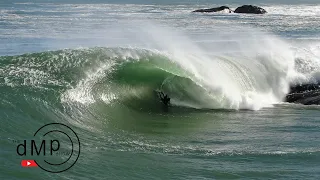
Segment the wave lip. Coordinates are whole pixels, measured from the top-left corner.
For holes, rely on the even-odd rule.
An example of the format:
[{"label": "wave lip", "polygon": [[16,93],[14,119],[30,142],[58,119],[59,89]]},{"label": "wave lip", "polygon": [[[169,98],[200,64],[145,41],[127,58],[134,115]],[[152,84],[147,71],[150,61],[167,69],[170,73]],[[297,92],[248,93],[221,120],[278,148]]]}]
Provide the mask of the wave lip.
[{"label": "wave lip", "polygon": [[[159,90],[169,95],[173,106],[201,109],[254,109],[257,102],[263,104],[257,108],[266,104],[277,101],[275,92],[268,90],[269,84],[264,82],[260,83],[258,78],[264,81],[274,81],[275,85],[281,84],[286,73],[280,74],[280,79],[265,79],[269,73],[276,73],[279,68],[271,67],[275,64],[257,64],[264,68],[256,70],[235,59],[240,57],[221,55],[210,58],[189,54],[183,56],[183,61],[176,56],[163,52],[152,50],[132,48],[89,48],[87,49],[63,50],[22,55],[1,57],[1,74],[5,80],[0,84],[12,87],[27,87],[31,89],[42,89],[46,91],[56,91],[62,103],[79,103],[87,105],[100,102],[110,105],[117,103],[133,108],[142,109],[157,109],[161,104],[155,92]],[[241,57],[243,62],[254,61],[249,57]],[[267,61],[264,56],[260,59]]]}]

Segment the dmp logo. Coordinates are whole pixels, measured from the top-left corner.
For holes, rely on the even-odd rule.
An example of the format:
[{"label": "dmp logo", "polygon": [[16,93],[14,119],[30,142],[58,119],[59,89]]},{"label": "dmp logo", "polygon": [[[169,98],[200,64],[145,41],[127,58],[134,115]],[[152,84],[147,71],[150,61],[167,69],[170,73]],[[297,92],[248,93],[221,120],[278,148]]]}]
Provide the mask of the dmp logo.
[{"label": "dmp logo", "polygon": [[38,129],[34,134],[35,139],[29,140],[23,140],[23,143],[17,145],[16,151],[19,156],[31,156],[35,160],[23,160],[21,163],[22,166],[37,166],[44,170],[48,172],[55,173],[59,173],[65,171],[69,169],[75,164],[79,157],[80,153],[80,142],[78,137],[76,133],[68,126],[64,124],[58,123],[50,123],[52,124],[47,124]]}]

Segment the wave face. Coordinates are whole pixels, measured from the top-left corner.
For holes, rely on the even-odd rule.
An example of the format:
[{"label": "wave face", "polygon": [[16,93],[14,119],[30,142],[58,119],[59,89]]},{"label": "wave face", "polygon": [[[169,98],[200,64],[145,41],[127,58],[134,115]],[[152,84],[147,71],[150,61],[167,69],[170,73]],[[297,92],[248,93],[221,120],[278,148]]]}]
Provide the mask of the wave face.
[{"label": "wave face", "polygon": [[254,57],[246,56],[230,56],[226,55],[206,56],[200,56],[196,54],[179,53],[171,54],[167,51],[161,51],[133,48],[91,48],[87,49],[63,50],[12,56],[6,56],[0,57],[0,63],[1,89],[15,89],[15,94],[30,94],[34,98],[50,93],[45,99],[49,101],[61,104],[78,103],[86,105],[102,102],[107,105],[119,104],[129,108],[144,110],[158,109],[161,105],[155,91],[160,90],[168,94],[171,98],[172,105],[176,107],[184,107],[200,109],[257,109],[281,101],[287,91],[289,66],[283,62],[283,57],[263,54]]}]

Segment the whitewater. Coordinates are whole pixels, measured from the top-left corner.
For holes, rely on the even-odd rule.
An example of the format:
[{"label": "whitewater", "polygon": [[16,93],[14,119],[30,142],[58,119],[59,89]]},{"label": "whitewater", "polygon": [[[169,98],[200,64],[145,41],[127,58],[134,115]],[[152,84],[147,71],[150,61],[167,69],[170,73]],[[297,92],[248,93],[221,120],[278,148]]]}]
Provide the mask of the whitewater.
[{"label": "whitewater", "polygon": [[[4,56],[2,62],[10,61],[14,62],[2,65],[2,76],[6,76],[3,83],[10,86],[47,86],[51,84],[56,86],[65,85],[68,90],[61,95],[62,102],[69,100],[84,103],[94,103],[96,98],[102,98],[111,104],[111,100],[141,101],[148,101],[152,104],[156,101],[155,90],[161,90],[172,98],[172,105],[201,109],[249,109],[256,110],[282,102],[288,91],[289,84],[298,79],[307,79],[307,77],[296,69],[294,53],[288,44],[273,35],[267,34],[254,29],[246,27],[231,31],[227,36],[220,33],[224,28],[219,29],[219,31],[213,33],[215,39],[224,38],[224,42],[218,41],[210,43],[211,48],[202,44],[193,43],[188,37],[167,27],[162,27],[145,22],[135,22],[142,24],[142,27],[134,30],[135,34],[129,31],[124,34],[129,37],[139,37],[140,43],[148,44],[149,48],[123,48],[119,47],[66,50],[39,53],[20,56]],[[76,73],[85,74],[79,79],[71,79],[66,82],[64,78],[57,79],[55,74],[64,74],[69,71],[83,71]],[[128,30],[129,24],[120,27]],[[237,32],[245,32],[239,37]],[[85,66],[84,70],[78,67]],[[99,88],[99,92],[94,91]],[[135,43],[134,39],[130,42]]]}]

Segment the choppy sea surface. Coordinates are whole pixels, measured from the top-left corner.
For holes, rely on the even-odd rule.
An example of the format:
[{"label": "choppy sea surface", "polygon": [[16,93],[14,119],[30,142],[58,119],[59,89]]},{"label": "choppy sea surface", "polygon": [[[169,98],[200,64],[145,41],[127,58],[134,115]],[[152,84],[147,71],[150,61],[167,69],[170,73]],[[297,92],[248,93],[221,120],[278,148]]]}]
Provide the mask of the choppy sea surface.
[{"label": "choppy sea surface", "polygon": [[[137,2],[101,2],[89,3],[73,1],[61,2],[11,2],[3,1],[0,7],[0,179],[320,179],[320,109],[318,105],[307,106],[283,102],[290,84],[314,82],[320,80],[320,4],[316,2],[297,3],[255,2],[269,13],[262,15],[223,13],[191,13],[195,9],[228,5],[232,10],[241,5],[218,2],[211,4],[207,1]],[[17,145],[25,139],[30,140],[39,128],[47,123],[63,123],[72,128],[78,136],[81,144],[81,152],[78,160],[73,167],[62,173],[51,173],[38,168],[21,168],[21,160],[39,158],[31,156],[19,156],[16,151]],[[168,94],[171,99],[170,107],[164,107],[157,94],[158,90]],[[57,162],[69,158],[64,153],[50,158]]]}]

